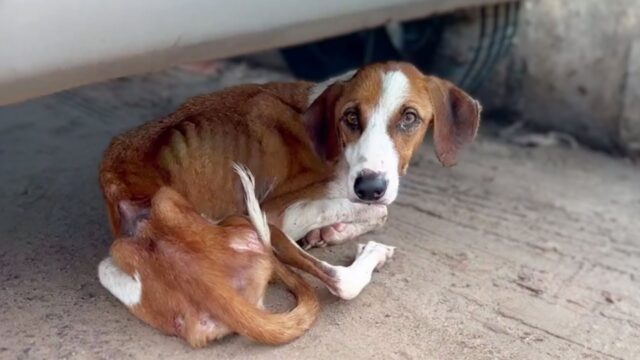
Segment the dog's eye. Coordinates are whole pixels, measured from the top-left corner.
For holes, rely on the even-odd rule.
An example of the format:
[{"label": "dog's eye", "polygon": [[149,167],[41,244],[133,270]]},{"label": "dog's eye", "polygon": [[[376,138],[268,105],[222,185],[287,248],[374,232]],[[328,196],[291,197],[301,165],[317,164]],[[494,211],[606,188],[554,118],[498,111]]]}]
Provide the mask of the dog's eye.
[{"label": "dog's eye", "polygon": [[352,130],[357,130],[360,128],[360,124],[359,115],[357,109],[349,109],[344,113],[343,120],[346,126]]},{"label": "dog's eye", "polygon": [[408,108],[403,112],[399,126],[401,130],[405,131],[409,131],[413,129],[420,123],[420,119],[417,114],[417,113],[414,109]]}]

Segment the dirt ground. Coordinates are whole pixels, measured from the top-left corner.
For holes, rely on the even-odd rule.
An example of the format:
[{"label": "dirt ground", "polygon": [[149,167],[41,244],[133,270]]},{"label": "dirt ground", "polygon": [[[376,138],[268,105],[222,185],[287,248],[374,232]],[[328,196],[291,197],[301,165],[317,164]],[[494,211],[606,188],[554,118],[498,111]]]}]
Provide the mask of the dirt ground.
[{"label": "dirt ground", "polygon": [[[274,347],[260,346],[235,336],[201,350],[192,350],[181,341],[162,335],[138,321],[97,283],[96,265],[107,254],[110,238],[97,181],[97,165],[109,138],[125,129],[173,110],[185,97],[237,83],[285,79],[285,75],[240,64],[227,64],[220,76],[203,77],[174,70],[159,74],[117,80],[0,109],[0,312],[0,359],[203,359],[266,358],[457,359],[638,359],[640,348],[640,169],[629,162],[584,149],[559,146],[521,147],[496,136],[487,128],[454,169],[441,168],[428,147],[403,181],[398,201],[390,207],[390,220],[383,231],[360,238],[360,242],[372,239],[398,247],[394,259],[376,274],[370,286],[355,301],[339,301],[314,282],[324,306],[318,321],[306,335],[288,346]],[[313,252],[320,257],[339,263],[350,262],[356,242]],[[268,302],[279,309],[291,300],[281,291],[275,291]]]}]

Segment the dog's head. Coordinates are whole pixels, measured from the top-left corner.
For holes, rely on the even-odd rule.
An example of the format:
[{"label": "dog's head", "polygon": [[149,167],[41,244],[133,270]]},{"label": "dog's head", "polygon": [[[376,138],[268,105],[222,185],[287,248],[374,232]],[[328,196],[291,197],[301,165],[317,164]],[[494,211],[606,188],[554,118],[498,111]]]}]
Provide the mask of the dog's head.
[{"label": "dog's head", "polygon": [[388,204],[394,201],[398,192],[399,177],[405,174],[412,156],[419,147],[428,129],[432,124],[436,157],[445,166],[453,166],[456,162],[459,151],[474,139],[479,125],[481,108],[478,102],[450,82],[431,76],[424,75],[411,64],[391,62],[370,65],[316,85],[310,91],[310,104],[304,115],[305,125],[318,155],[328,161],[345,161],[347,169],[346,187],[349,200],[362,202]]}]

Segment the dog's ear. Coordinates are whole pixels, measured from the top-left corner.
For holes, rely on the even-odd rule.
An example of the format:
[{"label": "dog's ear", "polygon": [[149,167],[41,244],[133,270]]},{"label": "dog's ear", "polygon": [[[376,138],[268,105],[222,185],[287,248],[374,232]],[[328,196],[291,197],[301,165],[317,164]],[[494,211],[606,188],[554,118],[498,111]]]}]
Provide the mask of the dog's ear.
[{"label": "dog's ear", "polygon": [[472,142],[476,135],[479,125],[481,108],[480,104],[465,92],[448,81],[431,76],[426,76],[425,81],[433,110],[434,142],[435,152],[438,159],[444,166],[452,166],[456,164],[458,153],[464,146]]},{"label": "dog's ear", "polygon": [[304,124],[307,132],[317,154],[320,158],[326,161],[332,161],[340,155],[341,151],[341,141],[338,132],[335,111],[335,106],[338,99],[342,93],[344,87],[341,82],[337,82],[328,86],[310,105],[303,114]]}]

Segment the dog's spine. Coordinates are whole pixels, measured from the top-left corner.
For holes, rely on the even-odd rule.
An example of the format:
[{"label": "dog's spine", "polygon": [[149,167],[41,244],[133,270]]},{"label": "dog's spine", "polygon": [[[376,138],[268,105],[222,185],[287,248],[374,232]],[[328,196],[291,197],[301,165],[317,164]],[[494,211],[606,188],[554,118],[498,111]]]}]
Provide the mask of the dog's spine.
[{"label": "dog's spine", "polygon": [[245,203],[249,217],[259,236],[266,248],[270,248],[270,241],[271,237],[270,230],[266,215],[261,209],[259,202],[255,194],[255,179],[252,173],[246,166],[237,163],[233,163],[233,169],[238,175],[243,186]]}]

